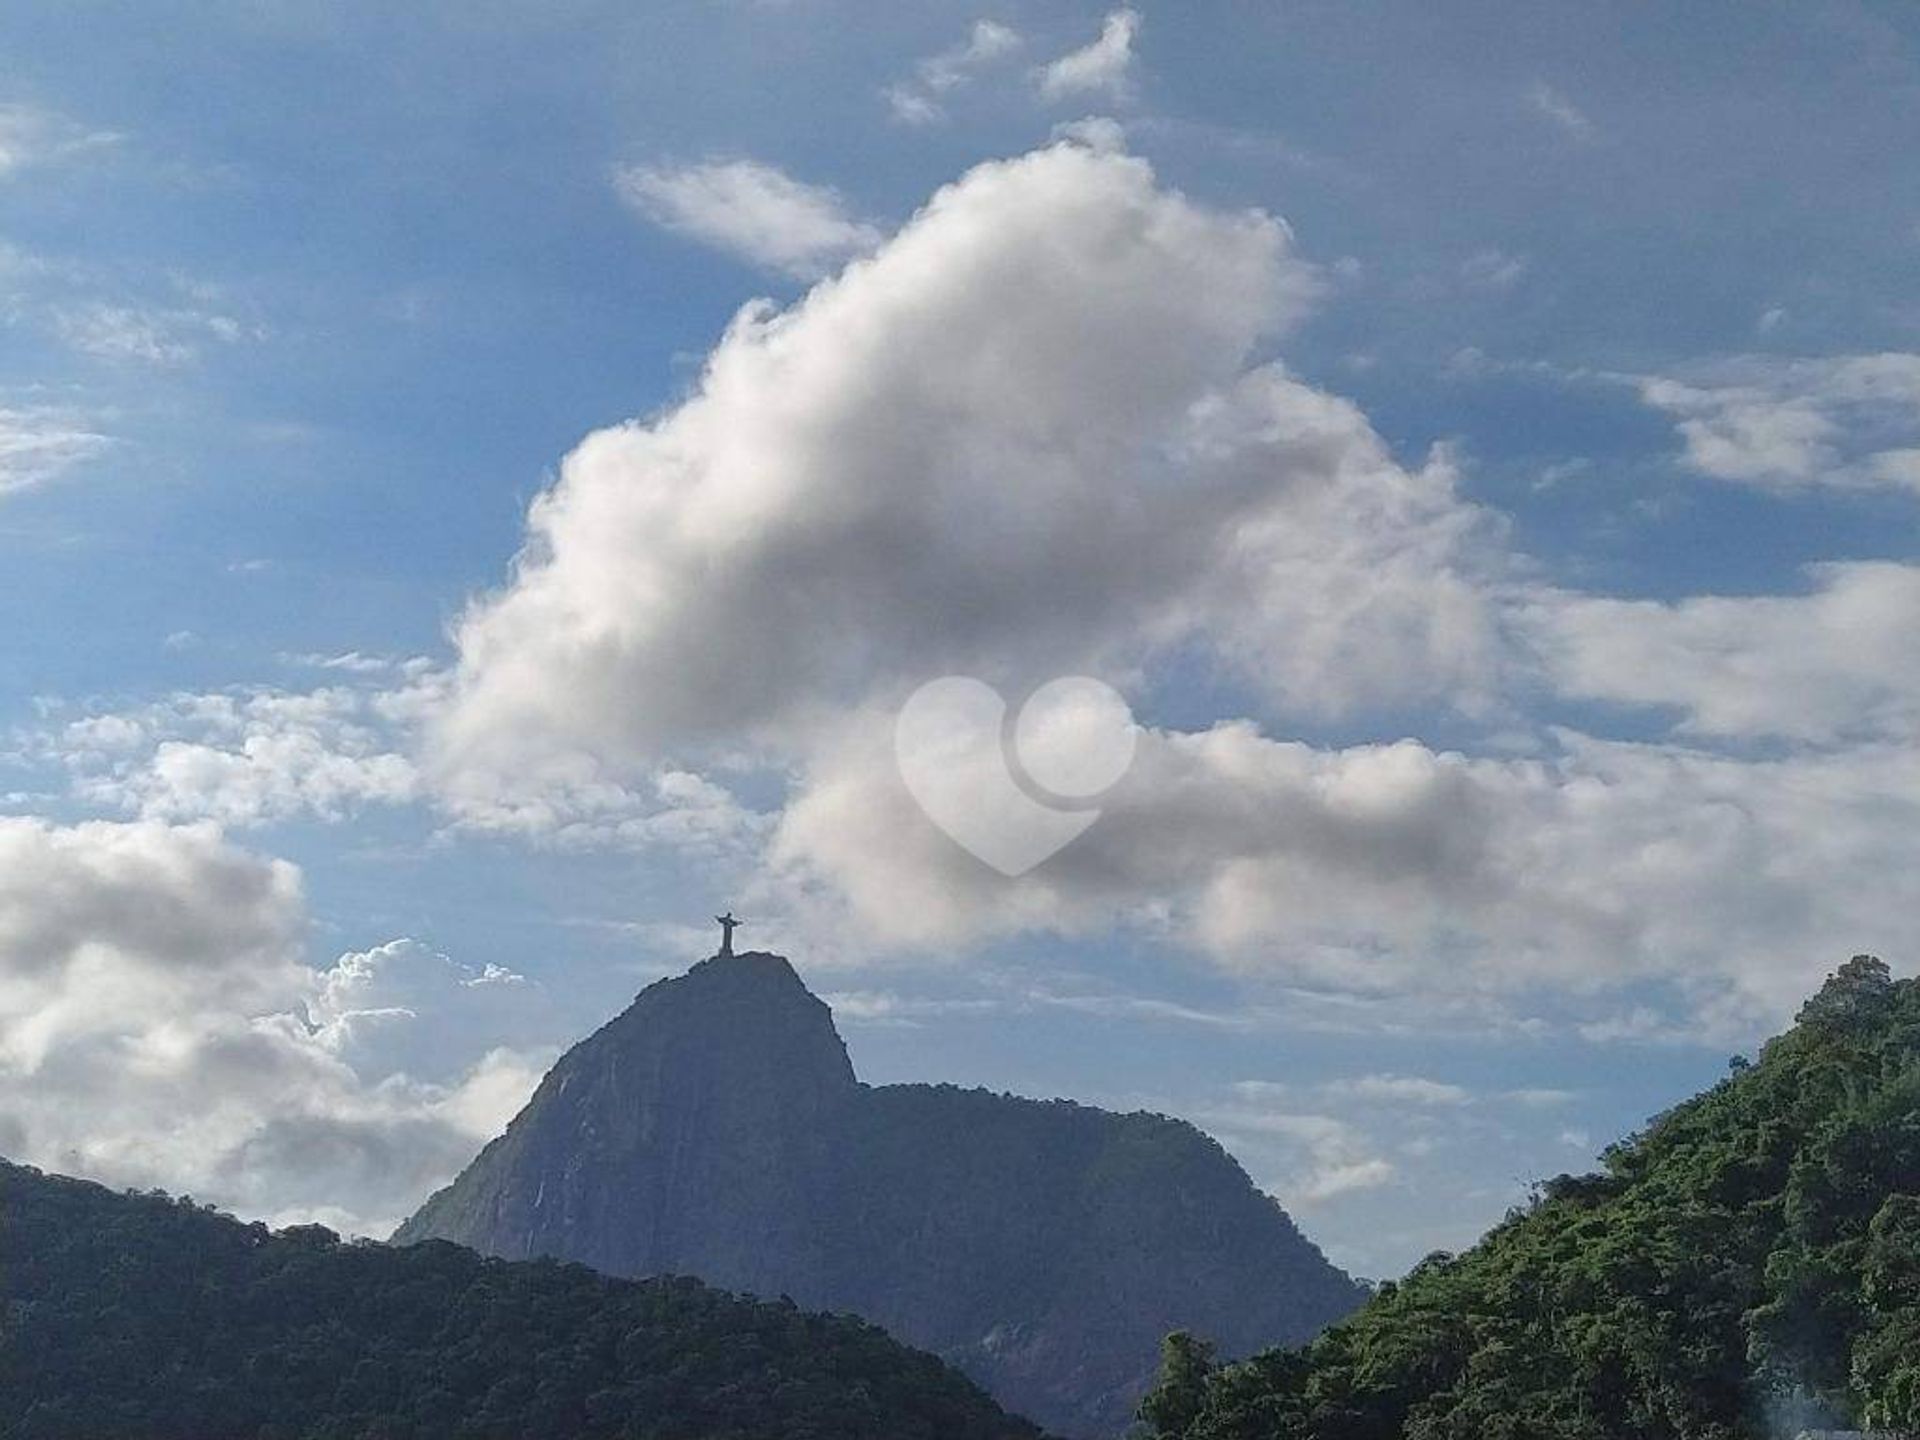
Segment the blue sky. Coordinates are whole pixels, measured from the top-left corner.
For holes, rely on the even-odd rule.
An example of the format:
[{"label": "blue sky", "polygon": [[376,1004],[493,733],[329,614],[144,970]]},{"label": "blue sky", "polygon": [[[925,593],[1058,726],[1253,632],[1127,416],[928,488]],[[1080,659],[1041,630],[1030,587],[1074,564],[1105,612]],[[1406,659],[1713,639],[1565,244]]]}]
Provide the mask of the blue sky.
[{"label": "blue sky", "polygon": [[[1715,1076],[1855,949],[1911,966],[1920,727],[1920,330],[1919,23],[1900,5],[852,7],[789,3],[255,6],[13,5],[0,20],[0,813],[12,881],[0,879],[2,1150],[51,1166],[191,1191],[250,1213],[383,1226],[496,1125],[556,1047],[707,948],[703,917],[730,902],[831,997],[866,1079],[940,1079],[1188,1114],[1217,1134],[1343,1264],[1380,1276],[1471,1238],[1526,1190]],[[912,686],[955,670],[1019,691],[1077,669],[1117,686],[1151,732],[1109,815],[1031,876],[995,876],[918,816],[880,739]],[[574,457],[545,543],[516,571],[532,503],[589,435],[645,420]],[[788,318],[734,321],[759,296]]]}]

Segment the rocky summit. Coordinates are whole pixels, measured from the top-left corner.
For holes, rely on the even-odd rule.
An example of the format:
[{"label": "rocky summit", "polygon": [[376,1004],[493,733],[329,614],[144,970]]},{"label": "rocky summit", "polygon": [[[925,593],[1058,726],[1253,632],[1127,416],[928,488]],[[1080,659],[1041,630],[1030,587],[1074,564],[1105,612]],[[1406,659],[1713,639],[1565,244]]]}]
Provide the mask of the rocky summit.
[{"label": "rocky summit", "polygon": [[959,1366],[1008,1406],[1067,1436],[1112,1436],[1123,1431],[1155,1371],[1162,1337],[1179,1328],[1212,1338],[1227,1356],[1306,1339],[1359,1304],[1362,1288],[1330,1264],[1215,1141],[1178,1119],[934,1085],[868,1086],[858,1081],[829,1011],[779,955],[752,952],[717,956],[644,990],[629,1009],[563,1056],[506,1131],[396,1232],[398,1244],[442,1237],[503,1258],[558,1256],[624,1276],[687,1274],[723,1287],[859,1315]]}]

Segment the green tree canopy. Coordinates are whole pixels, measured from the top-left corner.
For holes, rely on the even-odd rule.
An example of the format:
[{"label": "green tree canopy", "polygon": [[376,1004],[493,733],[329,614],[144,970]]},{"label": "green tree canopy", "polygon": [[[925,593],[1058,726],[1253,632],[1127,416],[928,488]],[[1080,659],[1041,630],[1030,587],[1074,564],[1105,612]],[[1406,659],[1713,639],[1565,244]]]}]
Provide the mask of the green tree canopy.
[{"label": "green tree canopy", "polygon": [[1805,1005],[1793,1030],[1766,1045],[1759,1059],[1608,1151],[1600,1174],[1555,1177],[1467,1254],[1433,1257],[1308,1346],[1198,1373],[1188,1342],[1168,1349],[1166,1373],[1141,1412],[1144,1429],[1159,1440],[1731,1440],[1772,1435],[1784,1413],[1815,1422],[1920,1430],[1920,983],[1894,980],[1879,959],[1856,955]]}]

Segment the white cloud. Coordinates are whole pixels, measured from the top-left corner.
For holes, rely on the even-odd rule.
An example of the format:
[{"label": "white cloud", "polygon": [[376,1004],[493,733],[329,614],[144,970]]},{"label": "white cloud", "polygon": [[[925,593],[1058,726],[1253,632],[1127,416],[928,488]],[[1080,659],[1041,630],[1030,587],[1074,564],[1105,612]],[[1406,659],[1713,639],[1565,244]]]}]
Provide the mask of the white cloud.
[{"label": "white cloud", "polygon": [[17,325],[30,325],[76,353],[116,365],[140,365],[164,369],[182,367],[199,359],[208,349],[264,340],[270,332],[249,303],[223,286],[177,271],[152,272],[136,266],[57,258],[26,252],[0,242],[0,281],[9,318]]},{"label": "white cloud", "polygon": [[1041,93],[1048,101],[1089,94],[1102,94],[1115,99],[1126,97],[1134,45],[1142,21],[1138,12],[1127,7],[1113,11],[1105,18],[1099,37],[1089,44],[1049,63],[1038,72],[1037,81]]},{"label": "white cloud", "polygon": [[460,771],[440,776],[444,788],[437,799],[458,830],[520,837],[553,849],[673,849],[688,860],[745,862],[759,853],[778,816],[753,810],[722,785],[693,771],[666,765],[642,775],[614,774],[588,755],[558,756],[503,786],[496,775]]},{"label": "white cloud", "polygon": [[945,118],[945,111],[931,96],[909,84],[898,83],[884,88],[881,93],[894,119],[905,124],[920,126],[935,124]]},{"label": "white cloud", "polygon": [[316,1041],[363,1076],[382,1078],[403,1073],[415,1079],[445,1084],[458,1081],[500,1037],[550,1032],[558,1020],[546,991],[523,976],[495,965],[476,972],[413,938],[401,938],[362,952],[343,954],[314,980],[307,1013]]},{"label": "white cloud", "polygon": [[523,980],[497,971],[473,975],[414,942],[398,941],[315,972],[299,958],[305,923],[298,873],[291,866],[235,850],[209,829],[97,822],[71,827],[0,817],[0,1126],[9,1136],[9,1158],[129,1186],[161,1185],[279,1222],[312,1217],[378,1234],[451,1174],[522,1102],[551,1052],[538,1042],[544,1006]]},{"label": "white cloud", "polygon": [[93,711],[17,736],[23,757],[68,771],[74,797],[113,812],[176,822],[210,820],[235,829],[297,818],[345,822],[373,807],[430,805],[454,832],[513,836],[558,849],[671,847],[691,857],[738,859],[770,833],[775,818],[747,807],[720,784],[672,764],[618,776],[583,752],[557,753],[504,789],[463,774],[424,776],[419,765],[421,729],[443,706],[448,676],[421,658],[385,659],[350,652],[280,658],[356,679],[303,692],[262,686],[207,693],[183,692],[121,711]]},{"label": "white cloud", "polygon": [[1575,139],[1586,140],[1592,139],[1596,131],[1592,121],[1563,94],[1545,82],[1535,82],[1526,92],[1527,103],[1538,113]]},{"label": "white cloud", "polygon": [[804,280],[815,279],[840,264],[873,248],[882,238],[877,228],[850,216],[836,191],[798,181],[772,166],[744,158],[674,167],[634,166],[616,171],[615,189],[626,202],[651,221],[758,265]]},{"label": "white cloud", "polygon": [[1485,517],[1458,501],[1445,458],[1414,472],[1399,468],[1356,410],[1269,367],[1244,368],[1255,343],[1299,312],[1317,283],[1269,216],[1208,212],[1156,187],[1144,162],[1066,142],[1017,160],[983,165],[944,191],[875,257],[780,314],[750,306],[714,352],[696,395],[655,422],[600,432],[581,444],[529,515],[530,543],[507,590],[472,608],[457,630],[462,664],[439,759],[448,767],[512,777],[551,752],[585,751],[617,769],[692,748],[837,731],[841,710],[952,670],[1027,677],[1104,672],[1194,644],[1313,710],[1472,688],[1488,656],[1486,624],[1470,574],[1481,561]]},{"label": "white cloud", "polygon": [[941,100],[952,92],[970,83],[978,72],[1020,49],[1023,37],[1007,25],[986,19],[976,21],[966,41],[918,63],[912,80],[889,85],[882,93],[896,119],[906,124],[927,125],[946,118]]},{"label": "white cloud", "polygon": [[916,811],[885,754],[854,741],[814,772],[785,815],[774,853],[803,887],[845,897],[858,931],[935,949],[1030,929],[1089,935],[1121,925],[1192,946],[1246,972],[1377,993],[1471,994],[1540,987],[1594,993],[1636,980],[1677,986],[1706,1030],[1720,1034],[1774,1019],[1824,973],[1835,947],[1900,954],[1914,947],[1920,871],[1920,764],[1907,746],[1874,746],[1766,762],[1566,736],[1552,759],[1475,759],[1411,743],[1326,750],[1266,738],[1242,723],[1197,734],[1150,731],[1098,824],[1048,864],[1011,884],[985,872]]},{"label": "white cloud", "polygon": [[209,819],[237,827],[300,815],[339,820],[369,805],[408,803],[422,794],[400,714],[407,697],[336,686],[303,693],[266,689],[204,694],[182,693],[126,712],[86,715],[36,739],[41,755],[70,769],[79,796],[113,810],[167,821]]},{"label": "white cloud", "polygon": [[1684,733],[1748,739],[1775,738],[1829,744],[1852,738],[1908,739],[1920,736],[1920,668],[1915,665],[1915,637],[1920,634],[1920,568],[1885,561],[1816,565],[1813,592],[1799,596],[1694,597],[1675,602],[1634,601],[1543,592],[1524,608],[1522,624],[1561,693],[1614,702],[1677,709]]},{"label": "white cloud", "polygon": [[197,359],[208,340],[227,345],[260,334],[229,315],[199,309],[134,305],[94,301],[56,308],[52,314],[55,331],[68,347],[105,361],[139,363],[165,368],[185,364]]},{"label": "white cloud", "polygon": [[1335,1198],[1388,1185],[1397,1177],[1393,1163],[1375,1152],[1371,1141],[1355,1126],[1328,1114],[1282,1112],[1249,1103],[1203,1113],[1195,1118],[1208,1129],[1229,1138],[1236,1148],[1279,1149],[1278,1174],[1267,1186],[1288,1210],[1305,1213]]},{"label": "white cloud", "polygon": [[1096,115],[1058,123],[1052,127],[1050,139],[1056,142],[1070,141],[1097,152],[1121,153],[1126,149],[1126,131],[1122,124],[1110,117]]},{"label": "white cloud", "polygon": [[1516,286],[1526,273],[1528,261],[1495,248],[1488,248],[1477,252],[1461,264],[1460,273],[1463,280],[1475,288],[1497,291],[1509,290]]},{"label": "white cloud", "polygon": [[[288,865],[260,861],[227,847],[210,828],[178,829],[152,824],[120,825],[101,821],[65,828],[31,819],[0,818],[0,946],[9,985],[61,983],[108,957],[136,955],[158,980],[198,980],[228,969],[245,974],[270,972],[298,931],[300,892],[297,873]],[[114,992],[101,994],[102,1004],[127,1003],[127,996]],[[5,1053],[17,1061],[25,1052],[10,1046]]]},{"label": "white cloud", "polygon": [[72,411],[55,407],[33,406],[19,408],[0,406],[0,498],[47,483],[111,446],[109,437],[91,428],[88,420]]},{"label": "white cloud", "polygon": [[1391,1161],[1378,1157],[1368,1157],[1350,1162],[1323,1162],[1307,1173],[1301,1181],[1289,1184],[1286,1180],[1279,1181],[1278,1190],[1295,1209],[1309,1209],[1328,1200],[1358,1191],[1378,1188],[1391,1182],[1397,1173]]},{"label": "white cloud", "polygon": [[1329,1082],[1323,1088],[1332,1095],[1368,1103],[1430,1107],[1453,1107],[1468,1104],[1473,1097],[1470,1092],[1460,1086],[1423,1077],[1377,1073]]},{"label": "white cloud", "polygon": [[387,676],[415,680],[425,677],[434,669],[433,662],[424,657],[399,657],[365,654],[355,649],[332,654],[318,653],[282,654],[279,658],[286,664],[316,669],[341,672],[357,676]]},{"label": "white cloud", "polygon": [[1753,356],[1725,362],[1685,378],[1643,377],[1638,381],[1642,400],[1676,419],[1688,463],[1704,475],[1784,491],[1816,486],[1847,488],[1886,487],[1920,491],[1920,354],[1887,353],[1785,361]]},{"label": "white cloud", "polygon": [[[1086,935],[1127,927],[1245,969],[1353,991],[1466,997],[1540,986],[1671,985],[1715,1033],[1778,1014],[1841,947],[1898,950],[1912,937],[1913,867],[1920,778],[1898,744],[1913,714],[1898,647],[1910,599],[1899,568],[1832,570],[1818,596],[1724,612],[1711,600],[1647,609],[1518,584],[1498,519],[1463,501],[1444,451],[1415,469],[1398,463],[1355,407],[1252,358],[1316,284],[1270,217],[1209,211],[1158,187],[1146,165],[1113,149],[1069,142],[973,170],[870,258],[783,312],[749,307],[730,328],[691,399],[657,419],[590,436],[531,510],[528,546],[508,586],[465,616],[449,709],[432,724],[431,782],[473,813],[538,816],[548,794],[631,793],[665,768],[693,774],[746,757],[793,782],[781,814],[718,828],[768,852],[760,900],[811,926],[894,946],[959,947],[1028,929]],[[979,674],[1012,699],[1055,674],[1102,674],[1148,698],[1198,671],[1240,687],[1265,720],[1144,733],[1136,762],[1087,834],[1017,884],[984,870],[925,819],[904,789],[892,750],[893,718],[906,692],[940,673]],[[1530,729],[1512,702],[1543,682],[1564,692],[1684,706],[1690,735],[1785,733],[1847,738],[1852,748],[1767,762],[1673,744],[1640,747]],[[1413,742],[1315,748],[1263,730],[1302,716],[1377,717],[1436,702],[1512,740],[1478,758]],[[1762,703],[1774,686],[1830,692],[1812,701]]]},{"label": "white cloud", "polygon": [[56,112],[28,105],[0,105],[0,180],[8,179],[27,169],[59,163],[118,143],[121,137],[111,132],[92,130]]}]

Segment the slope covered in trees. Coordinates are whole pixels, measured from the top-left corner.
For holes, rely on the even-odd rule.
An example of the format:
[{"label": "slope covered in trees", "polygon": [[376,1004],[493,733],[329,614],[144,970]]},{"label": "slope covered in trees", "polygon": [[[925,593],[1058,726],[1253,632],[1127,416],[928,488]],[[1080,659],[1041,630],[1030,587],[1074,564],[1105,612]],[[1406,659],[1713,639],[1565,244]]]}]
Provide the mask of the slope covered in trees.
[{"label": "slope covered in trees", "polygon": [[1179,1334],[1168,1342],[1161,1381],[1142,1407],[1149,1432],[1166,1440],[1726,1440],[1849,1422],[1894,1431],[1920,1429],[1920,982],[1894,982],[1881,962],[1862,955],[1843,967],[1759,1059],[1607,1152],[1603,1173],[1554,1180],[1467,1254],[1433,1257],[1302,1350],[1268,1352],[1240,1365],[1215,1366],[1204,1342]]},{"label": "slope covered in trees", "polygon": [[0,1437],[139,1437],[143,1440],[427,1440],[431,1437],[625,1437],[629,1440],[1037,1440],[1037,1429],[1002,1412],[966,1379],[863,1322],[732,1297],[687,1279],[621,1282],[569,1264],[490,1261],[445,1242],[398,1250],[371,1244],[344,1245],[319,1226],[270,1233],[181,1200],[125,1194],[0,1163]]}]

